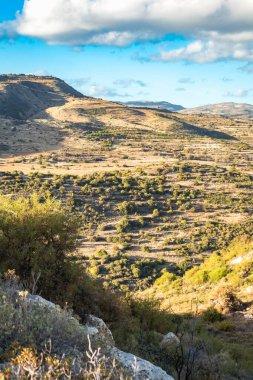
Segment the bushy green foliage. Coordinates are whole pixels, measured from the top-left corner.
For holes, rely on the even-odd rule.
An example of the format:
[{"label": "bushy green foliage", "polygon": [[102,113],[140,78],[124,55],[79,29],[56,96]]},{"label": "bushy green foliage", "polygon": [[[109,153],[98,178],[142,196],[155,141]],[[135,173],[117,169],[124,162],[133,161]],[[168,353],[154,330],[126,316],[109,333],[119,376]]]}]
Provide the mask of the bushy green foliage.
[{"label": "bushy green foliage", "polygon": [[[128,302],[121,300],[119,296],[103,288],[101,284],[86,274],[83,268],[74,262],[67,256],[67,252],[75,246],[75,240],[78,230],[78,224],[69,217],[67,210],[58,202],[50,198],[42,199],[35,195],[29,198],[10,199],[3,197],[0,210],[1,242],[2,240],[0,265],[2,270],[15,269],[17,274],[26,284],[36,285],[37,291],[47,299],[63,306],[68,305],[84,322],[88,314],[94,314],[104,319],[115,332],[119,344],[123,349],[127,344],[125,333],[127,332],[128,337],[138,336],[147,324],[145,320],[149,319],[149,313],[147,308],[141,324],[134,315]],[[159,309],[149,310],[154,318],[159,318]],[[137,265],[142,270],[146,270],[147,266],[141,262]],[[31,284],[37,274],[41,274],[37,283]],[[99,252],[100,256],[104,257],[106,252]],[[42,323],[42,328],[47,330]]]},{"label": "bushy green foliage", "polygon": [[136,290],[143,289],[152,284],[159,276],[161,271],[165,264],[164,259],[151,259],[145,258],[137,260],[128,256],[128,255],[124,253],[124,249],[118,250],[113,254],[108,254],[108,252],[104,250],[98,250],[92,258],[85,261],[85,266],[87,266],[89,272],[98,279],[109,282],[110,289],[126,292]]},{"label": "bushy green foliage", "polygon": [[[135,299],[129,296],[125,301],[108,291],[103,289],[101,285],[87,275],[84,270],[68,258],[67,253],[74,247],[79,225],[69,217],[68,212],[61,204],[50,198],[42,199],[36,196],[25,199],[14,199],[4,198],[0,208],[1,243],[1,270],[15,269],[18,275],[29,284],[36,273],[40,275],[37,286],[42,295],[62,305],[68,304],[84,321],[87,313],[92,313],[103,318],[111,327],[118,345],[122,348],[134,352],[167,368],[165,357],[160,350],[157,332],[164,333],[170,331],[181,332],[190,338],[185,326],[179,322],[182,318],[160,310],[159,304],[153,299]],[[0,330],[2,348],[7,348],[16,337],[24,345],[32,343],[37,347],[41,347],[48,338],[54,338],[54,350],[58,353],[61,346],[69,340],[70,344],[82,344],[78,333],[80,325],[72,320],[68,311],[53,311],[45,307],[42,314],[39,306],[32,307],[25,298],[20,297],[13,303],[9,302],[8,297],[1,303],[0,317],[7,321]],[[239,253],[245,255],[249,247],[246,239],[242,250],[242,240],[239,244],[241,250],[235,248],[214,255],[205,261],[200,267],[187,271],[183,279],[165,270],[156,285],[167,291],[166,283],[178,292],[188,280],[201,284],[216,282],[231,275],[231,260]],[[124,255],[116,253],[114,258],[102,249],[97,254],[99,261],[96,271],[104,270],[103,265],[114,264],[113,270],[121,270],[125,268],[138,278],[158,278],[163,265],[162,261],[141,260],[130,263]],[[205,367],[202,361],[205,356],[200,329],[196,329],[197,338],[194,342],[194,346],[199,354],[197,374],[203,375]],[[221,322],[219,313],[210,309],[204,313],[203,319],[209,322]],[[183,361],[183,371],[187,369],[183,356],[192,350],[191,341],[185,343],[182,353],[177,358]],[[234,372],[234,363],[228,353],[229,364]],[[216,327],[228,331],[230,327],[224,324]],[[240,267],[245,276],[246,266],[241,262]],[[251,270],[247,260],[247,273],[251,276]],[[220,343],[219,356],[224,346]],[[210,350],[214,347],[210,342]],[[155,267],[159,265],[159,271]]]},{"label": "bushy green foliage", "polygon": [[[184,280],[194,285],[200,285],[208,282],[212,283],[216,283],[223,279],[227,279],[229,284],[236,285],[240,282],[240,277],[245,283],[247,278],[252,272],[253,268],[252,267],[253,259],[250,255],[247,259],[247,254],[251,249],[252,244],[249,237],[245,236],[238,239],[234,240],[228,248],[218,253],[214,253],[202,263],[199,267],[195,267],[187,271],[184,276]],[[232,258],[239,258],[238,264],[232,262]]]},{"label": "bushy green foliage", "polygon": [[171,284],[176,278],[175,274],[172,273],[167,271],[168,270],[163,270],[161,277],[160,277],[155,281],[154,285],[157,286],[162,287],[166,285]]},{"label": "bushy green foliage", "polygon": [[225,318],[224,317],[217,309],[213,307],[209,307],[209,308],[205,310],[202,314],[202,319],[207,322],[214,322],[221,321]]},{"label": "bushy green foliage", "polygon": [[64,274],[64,264],[66,253],[75,248],[78,223],[73,216],[67,214],[60,203],[49,197],[42,198],[35,194],[27,198],[23,197],[15,199],[4,197],[0,197],[0,257],[1,255],[0,270],[3,272],[8,269],[15,269],[16,273],[29,282],[32,272],[40,276],[39,285],[43,284],[44,292],[57,287],[59,280]]},{"label": "bushy green foliage", "polygon": [[68,214],[67,210],[60,203],[49,197],[43,199],[37,195],[32,195],[31,197],[14,199],[1,196],[0,209],[0,252],[1,256],[0,269],[2,273],[10,269],[14,269],[17,275],[27,284],[33,286],[34,278],[38,279],[36,286],[44,297],[62,305],[67,302],[83,319],[88,312],[103,316],[109,320],[119,317],[121,307],[116,296],[112,296],[109,291],[105,292],[100,284],[89,278],[82,269],[67,257],[67,253],[75,247],[78,230],[78,224],[75,218]]}]

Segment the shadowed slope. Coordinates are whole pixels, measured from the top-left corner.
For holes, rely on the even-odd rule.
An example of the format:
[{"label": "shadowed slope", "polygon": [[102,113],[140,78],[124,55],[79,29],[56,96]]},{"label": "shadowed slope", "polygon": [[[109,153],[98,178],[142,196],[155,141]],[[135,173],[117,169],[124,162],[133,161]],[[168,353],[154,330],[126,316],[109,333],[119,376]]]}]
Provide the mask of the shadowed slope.
[{"label": "shadowed slope", "polygon": [[50,77],[42,77],[19,75],[0,75],[0,115],[11,118],[24,120],[33,116],[49,107],[64,105],[69,97],[81,98],[85,97],[83,95],[69,86],[64,82],[56,78]]}]

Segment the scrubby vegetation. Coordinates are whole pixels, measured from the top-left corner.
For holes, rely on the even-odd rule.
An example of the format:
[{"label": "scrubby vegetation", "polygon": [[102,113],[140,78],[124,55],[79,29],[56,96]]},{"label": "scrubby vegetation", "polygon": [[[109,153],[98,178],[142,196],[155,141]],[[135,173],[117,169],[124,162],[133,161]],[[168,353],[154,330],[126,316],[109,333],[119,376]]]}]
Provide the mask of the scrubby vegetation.
[{"label": "scrubby vegetation", "polygon": [[[214,252],[210,257],[206,258],[202,264],[186,271],[183,276],[173,274],[165,270],[161,277],[156,280],[155,285],[161,291],[175,297],[174,307],[176,308],[180,300],[176,300],[178,293],[185,295],[185,293],[198,300],[199,304],[205,304],[213,298],[217,304],[219,301],[219,296],[217,293],[217,288],[224,299],[231,303],[231,307],[228,311],[233,311],[233,307],[241,307],[232,295],[233,291],[241,298],[247,300],[247,294],[250,299],[253,272],[252,235],[245,235],[232,241],[228,248]],[[188,311],[192,300],[190,296],[183,299],[188,303]]]},{"label": "scrubby vegetation", "polygon": [[[159,365],[179,380],[252,379],[252,300],[253,288],[251,246],[253,229],[252,125],[252,120],[238,120],[202,115],[173,114],[161,110],[133,109],[91,98],[73,101],[69,98],[64,106],[48,108],[43,119],[17,121],[13,119],[1,120],[2,150],[0,180],[0,258],[1,287],[6,293],[6,275],[18,279],[21,290],[39,294],[63,307],[56,319],[68,335],[72,315],[78,316],[80,323],[85,323],[87,314],[92,313],[103,318],[113,332],[118,347],[134,353]],[[60,377],[59,373],[49,372],[48,363],[55,360],[62,377],[68,377],[71,367],[62,356],[62,343],[55,338],[58,329],[47,330],[46,319],[54,326],[50,313],[43,319],[31,310],[31,314],[35,327],[29,331],[29,341],[25,339],[31,322],[28,315],[24,319],[24,328],[20,320],[20,310],[30,310],[22,297],[15,300],[4,294],[6,302],[1,312],[11,313],[8,318],[18,326],[3,344],[2,363],[8,355],[11,371],[20,363],[20,377],[27,377],[22,361],[25,357],[32,362],[41,364],[38,377]],[[172,331],[178,339],[174,345],[161,345],[162,335]],[[45,353],[42,346],[50,335],[52,339],[51,353]],[[35,328],[45,333],[38,342]],[[17,349],[11,357],[12,342]],[[102,362],[102,373],[108,363]]]},{"label": "scrubby vegetation", "polygon": [[106,379],[128,379],[121,367],[116,362],[102,355],[99,348],[92,347],[83,327],[69,310],[45,303],[32,301],[28,292],[24,290],[14,272],[9,271],[1,281],[0,286],[0,361],[6,363],[0,370],[0,375],[5,379],[81,379],[97,379],[102,377]]},{"label": "scrubby vegetation", "polygon": [[[252,204],[251,200],[252,180],[251,175],[241,175],[238,171],[214,166],[193,165],[188,163],[179,163],[175,165],[164,165],[153,170],[136,169],[135,171],[115,171],[107,173],[100,173],[79,177],[73,175],[55,176],[36,173],[25,175],[21,172],[5,173],[0,184],[1,191],[5,194],[29,195],[35,191],[50,195],[61,201],[68,209],[71,214],[76,216],[81,225],[78,250],[73,259],[99,277],[113,289],[122,287],[122,291],[142,289],[151,285],[165,268],[176,273],[200,262],[211,252],[226,247],[234,237],[252,233]],[[99,257],[98,252],[107,252],[107,259]],[[236,223],[232,220],[235,214],[239,217]],[[131,269],[137,266],[134,277]],[[117,272],[111,269],[117,264]],[[143,267],[147,269],[144,277],[143,273]],[[210,190],[207,183],[211,178]],[[228,190],[224,193],[224,184]],[[215,184],[216,190],[211,189]]]},{"label": "scrubby vegetation", "polygon": [[[0,315],[1,355],[2,362],[10,361],[9,371],[18,370],[22,377],[28,376],[25,363],[40,363],[38,370],[38,379],[49,373],[59,379],[66,370],[66,379],[71,370],[71,359],[64,359],[61,354],[66,353],[71,357],[71,352],[67,347],[84,350],[88,343],[81,340],[78,334],[79,323],[71,317],[71,308],[80,318],[80,323],[85,322],[87,313],[94,313],[102,317],[109,325],[119,346],[137,354],[161,366],[179,379],[211,379],[219,375],[221,379],[242,378],[250,378],[253,368],[250,360],[252,349],[246,345],[243,357],[238,354],[240,346],[236,344],[228,344],[222,335],[235,330],[233,324],[225,314],[226,310],[208,309],[203,313],[196,313],[181,316],[170,309],[162,311],[158,302],[153,298],[140,298],[119,295],[103,288],[101,284],[92,278],[68,255],[68,251],[75,247],[79,224],[67,208],[53,198],[33,195],[27,198],[16,198],[2,197],[0,213],[1,263],[0,269],[2,274]],[[155,286],[176,304],[174,296],[178,297],[186,292],[183,283],[189,290],[196,282],[208,287],[202,290],[206,292],[210,283],[218,283],[224,278],[231,286],[234,280],[232,266],[238,254],[245,258],[240,264],[241,283],[242,287],[249,284],[252,258],[249,254],[250,243],[246,238],[230,248],[210,257],[197,269],[191,269],[182,277],[164,270],[162,277],[156,280]],[[46,307],[42,311],[41,306],[32,305],[27,302],[24,287],[40,293],[51,301],[68,306],[66,310],[53,311]],[[175,332],[179,338],[179,342],[175,345],[160,346],[161,336],[169,331]],[[223,293],[230,312],[232,304],[237,309],[241,304],[232,291]],[[43,347],[49,339],[51,342],[51,354],[44,354]],[[19,278],[23,284],[17,294],[17,282]],[[132,274],[142,269],[137,265],[132,269]],[[214,337],[213,330],[218,329],[221,333]],[[104,252],[98,252],[101,258],[108,255]],[[205,271],[205,275],[196,275]]]}]

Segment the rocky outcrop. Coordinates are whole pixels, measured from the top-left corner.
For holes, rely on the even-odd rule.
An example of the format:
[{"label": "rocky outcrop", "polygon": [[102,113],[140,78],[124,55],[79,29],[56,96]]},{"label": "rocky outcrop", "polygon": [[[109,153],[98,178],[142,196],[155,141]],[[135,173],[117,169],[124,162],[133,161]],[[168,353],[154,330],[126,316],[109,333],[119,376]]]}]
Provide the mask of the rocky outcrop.
[{"label": "rocky outcrop", "polygon": [[130,375],[133,380],[173,380],[173,378],[160,368],[147,361],[136,356],[132,354],[124,352],[115,347],[112,348],[110,353],[113,358],[115,358],[122,368]]},{"label": "rocky outcrop", "polygon": [[[124,352],[115,347],[115,344],[112,333],[103,320],[92,315],[88,315],[86,325],[80,325],[80,334],[84,334],[90,342],[92,349],[97,350],[99,347],[101,354],[111,359],[115,360],[118,364],[129,377],[134,380],[173,380],[173,378],[160,368],[147,361],[129,353]],[[44,307],[56,309],[60,307],[48,301],[37,295],[32,295],[28,294],[24,296],[29,302],[36,303]],[[173,333],[169,333],[162,339],[166,341],[171,340],[176,343],[178,338]]]},{"label": "rocky outcrop", "polygon": [[46,300],[40,296],[39,295],[35,295],[27,294],[28,295],[23,294],[21,294],[25,292],[20,291],[22,292],[19,292],[19,295],[24,295],[29,302],[41,304],[39,305],[44,306],[51,308],[57,308],[58,306],[51,302]]},{"label": "rocky outcrop", "polygon": [[87,319],[87,323],[84,327],[84,331],[86,335],[90,337],[92,347],[94,348],[98,348],[99,347],[102,351],[104,353],[108,354],[115,345],[115,344],[112,333],[111,332],[103,320],[96,317],[92,315],[89,315]]}]

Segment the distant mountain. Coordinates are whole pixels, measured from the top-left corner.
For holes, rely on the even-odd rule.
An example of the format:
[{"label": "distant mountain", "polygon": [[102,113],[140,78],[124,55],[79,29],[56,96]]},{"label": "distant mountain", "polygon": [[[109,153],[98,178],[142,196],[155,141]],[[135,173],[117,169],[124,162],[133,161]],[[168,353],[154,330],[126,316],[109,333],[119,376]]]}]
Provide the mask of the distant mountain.
[{"label": "distant mountain", "polygon": [[165,101],[156,102],[150,101],[130,101],[128,102],[123,102],[119,103],[130,107],[150,108],[154,108],[166,110],[174,112],[182,110],[184,110],[184,107],[180,105],[173,104]]},{"label": "distant mountain", "polygon": [[235,117],[242,118],[252,118],[253,116],[253,105],[244,103],[239,103],[227,102],[225,103],[221,103],[202,106],[194,108],[186,109],[182,110],[184,111],[180,111],[181,113],[190,114],[204,114],[217,115],[226,117],[237,118]]},{"label": "distant mountain", "polygon": [[32,117],[49,107],[64,105],[68,98],[85,98],[82,94],[75,90],[60,79],[48,76],[20,75],[13,75],[0,75],[0,115],[6,117],[23,120]]}]

